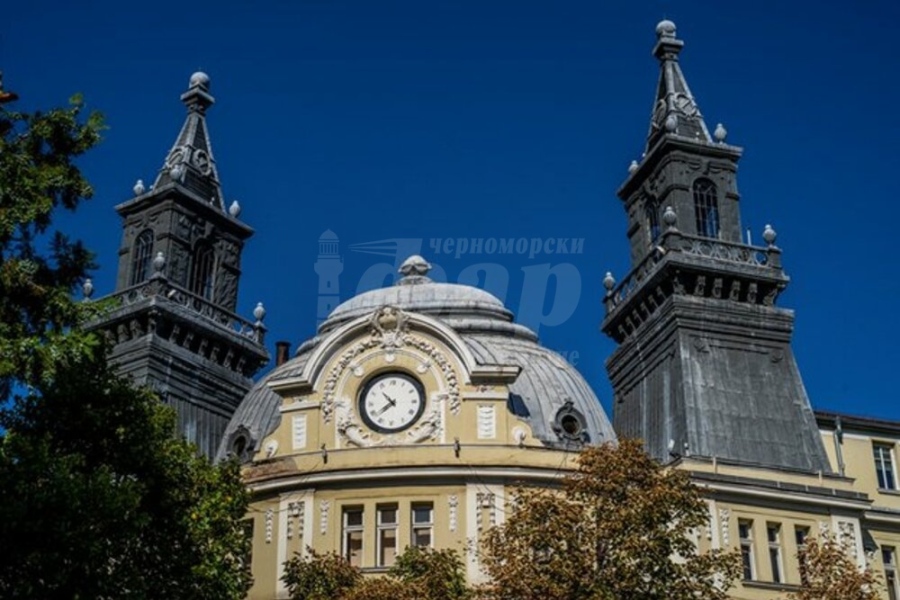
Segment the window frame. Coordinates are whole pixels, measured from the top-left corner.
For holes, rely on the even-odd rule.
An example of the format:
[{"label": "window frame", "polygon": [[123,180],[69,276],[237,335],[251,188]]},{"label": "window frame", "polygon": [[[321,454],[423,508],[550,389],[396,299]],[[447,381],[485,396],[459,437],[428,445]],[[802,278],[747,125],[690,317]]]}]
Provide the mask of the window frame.
[{"label": "window frame", "polygon": [[[365,546],[365,508],[361,505],[349,505],[342,508],[341,533],[341,556],[350,564],[359,568],[362,568]],[[359,558],[357,564],[354,563],[350,555],[350,549],[349,536],[355,533],[360,533],[359,539],[360,541],[358,554]],[[350,525],[348,516],[353,513],[360,513],[359,525]]]},{"label": "window frame", "polygon": [[719,239],[721,230],[721,223],[718,202],[718,187],[711,179],[704,177],[698,177],[692,184],[692,195],[694,206],[696,232],[698,236],[713,239]]},{"label": "window frame", "polygon": [[[881,552],[885,578],[885,586],[888,592],[889,600],[897,600],[900,595],[900,590],[898,590],[898,583],[896,555],[896,548],[893,546],[881,546]],[[884,559],[888,556],[889,560]]]},{"label": "window frame", "polygon": [[129,285],[132,286],[138,285],[149,279],[151,273],[153,257],[153,251],[156,239],[154,231],[150,228],[146,228],[137,235],[132,245]]},{"label": "window frame", "polygon": [[[423,547],[434,548],[434,502],[413,502],[410,507],[410,546]],[[428,530],[429,542],[427,546],[416,543],[417,530]],[[426,509],[430,512],[428,521],[416,521],[416,511]]]},{"label": "window frame", "polygon": [[[742,577],[744,581],[753,581],[757,580],[757,569],[755,564],[755,560],[753,528],[753,520],[749,519],[738,519],[738,535],[742,561]],[[746,528],[746,536],[743,535],[742,528]]]},{"label": "window frame", "polygon": [[[896,463],[894,455],[894,443],[875,440],[872,440],[873,458],[876,475],[876,480],[879,490],[897,491],[897,482]],[[885,466],[885,454],[889,463]]]},{"label": "window frame", "polygon": [[[376,567],[389,567],[393,566],[399,553],[399,506],[395,503],[389,504],[380,504],[376,505]],[[394,535],[394,555],[389,565],[383,555],[384,545],[384,535],[391,530]],[[393,511],[394,515],[393,522],[385,522],[383,519],[384,513],[388,511]]]},{"label": "window frame", "polygon": [[206,240],[201,240],[195,246],[192,254],[189,290],[194,294],[210,302],[215,302],[215,290],[217,267],[217,258],[213,245]]},{"label": "window frame", "polygon": [[766,527],[766,532],[770,567],[772,571],[772,579],[774,583],[785,583],[785,576],[782,549],[782,528],[780,523],[767,522]]}]

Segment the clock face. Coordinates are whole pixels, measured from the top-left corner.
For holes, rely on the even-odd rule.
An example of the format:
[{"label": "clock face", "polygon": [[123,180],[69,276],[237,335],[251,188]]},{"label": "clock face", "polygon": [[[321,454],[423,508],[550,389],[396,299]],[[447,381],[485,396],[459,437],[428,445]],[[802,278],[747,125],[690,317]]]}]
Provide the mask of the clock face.
[{"label": "clock face", "polygon": [[401,373],[389,373],[374,377],[363,387],[359,400],[360,414],[366,425],[372,429],[384,433],[394,433],[406,429],[416,422],[423,413],[425,406],[424,390],[420,382],[411,376]]}]

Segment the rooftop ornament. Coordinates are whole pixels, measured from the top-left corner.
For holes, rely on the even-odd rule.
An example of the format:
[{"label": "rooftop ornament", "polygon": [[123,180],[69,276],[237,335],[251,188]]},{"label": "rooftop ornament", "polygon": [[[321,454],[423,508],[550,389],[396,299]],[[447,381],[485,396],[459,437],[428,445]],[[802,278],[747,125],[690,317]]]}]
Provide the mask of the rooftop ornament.
[{"label": "rooftop ornament", "polygon": [[138,179],[135,184],[133,188],[133,193],[134,191],[135,196],[141,196],[145,191],[145,186],[142,179]]}]

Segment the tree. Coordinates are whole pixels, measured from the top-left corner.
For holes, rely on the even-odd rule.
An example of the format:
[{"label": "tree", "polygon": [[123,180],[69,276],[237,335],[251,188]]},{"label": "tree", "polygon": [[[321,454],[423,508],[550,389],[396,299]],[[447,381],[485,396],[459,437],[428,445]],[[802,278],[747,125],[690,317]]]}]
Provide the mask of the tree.
[{"label": "tree", "polygon": [[282,578],[287,586],[291,600],[465,600],[470,597],[470,591],[466,586],[462,560],[454,550],[448,549],[437,550],[409,546],[402,552],[384,577],[363,578],[361,571],[336,553],[320,554],[309,548],[306,556],[298,554],[285,563],[285,571]]},{"label": "tree", "polygon": [[70,108],[30,114],[10,111],[0,104],[0,404],[9,400],[14,384],[35,385],[51,378],[57,366],[83,356],[96,343],[93,337],[76,327],[92,315],[92,306],[73,300],[71,293],[93,265],[92,256],[82,244],[51,228],[53,214],[60,208],[74,210],[82,201],[91,197],[94,192],[75,164],[74,160],[98,143],[103,125],[103,118],[98,112],[81,119],[83,104],[78,96],[72,99]]},{"label": "tree", "polygon": [[91,255],[82,245],[50,229],[58,208],[73,209],[92,192],[73,160],[97,142],[102,122],[95,114],[82,121],[77,99],[71,108],[30,115],[0,110],[0,419],[0,488],[5,492],[0,507],[0,597],[7,599],[242,599],[251,581],[245,560],[250,546],[242,524],[249,500],[236,463],[213,466],[186,442],[174,438],[174,413],[147,390],[135,388],[109,370],[102,340],[80,327],[98,308],[92,303],[76,302],[70,294],[91,266]]},{"label": "tree", "polygon": [[310,548],[306,557],[298,554],[286,562],[282,579],[287,587],[291,600],[330,600],[341,598],[350,590],[359,584],[362,577],[361,572],[342,557],[334,553],[320,554]]},{"label": "tree", "polygon": [[624,440],[619,443],[586,448],[578,457],[578,471],[564,478],[561,490],[519,489],[505,523],[488,531],[482,549],[483,566],[492,580],[482,591],[492,600],[615,600],[632,598],[678,600],[696,599],[725,600],[728,588],[739,572],[739,554],[715,550],[700,555],[692,539],[692,532],[708,523],[708,508],[686,473],[662,467],[644,452],[640,441]]},{"label": "tree", "polygon": [[860,569],[844,547],[832,535],[825,535],[820,539],[808,538],[798,554],[802,585],[800,591],[789,595],[789,600],[878,600],[881,596],[878,590],[878,580],[870,568]]},{"label": "tree", "polygon": [[0,505],[0,598],[105,598],[242,599],[251,582],[245,561],[250,541],[241,525],[249,502],[236,462],[213,466],[193,446],[173,437],[175,414],[147,390],[138,390],[111,373],[103,360],[95,358],[56,370],[52,383],[42,385],[41,394],[28,395],[0,417],[0,422],[7,430],[0,442],[0,488],[6,493]]}]

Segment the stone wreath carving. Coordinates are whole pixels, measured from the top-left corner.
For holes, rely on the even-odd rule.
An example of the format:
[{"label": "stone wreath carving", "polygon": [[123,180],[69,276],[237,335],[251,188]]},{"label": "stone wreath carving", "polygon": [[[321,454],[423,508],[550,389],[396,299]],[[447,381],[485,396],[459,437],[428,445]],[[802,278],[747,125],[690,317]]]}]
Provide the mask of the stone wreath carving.
[{"label": "stone wreath carving", "polygon": [[414,428],[404,433],[381,438],[378,444],[405,443],[414,443],[438,437],[442,429],[440,403],[447,402],[451,413],[455,415],[459,413],[461,406],[458,378],[445,354],[428,341],[411,334],[409,330],[409,318],[403,311],[391,306],[384,306],[374,313],[370,320],[370,334],[343,352],[337,362],[328,373],[323,387],[322,410],[323,419],[327,424],[335,415],[336,411],[340,412],[336,422],[339,433],[349,442],[360,447],[376,445],[371,435],[361,427],[353,408],[353,402],[348,399],[336,400],[338,383],[346,369],[358,371],[356,358],[372,348],[381,348],[385,353],[385,360],[393,362],[397,350],[405,347],[417,350],[427,356],[426,364],[435,366],[440,370],[447,385],[447,393],[432,397],[432,407]]}]

